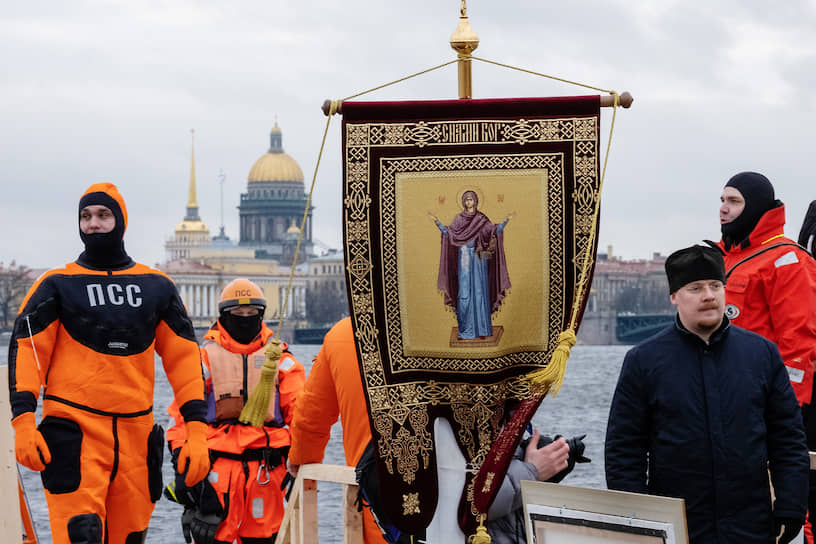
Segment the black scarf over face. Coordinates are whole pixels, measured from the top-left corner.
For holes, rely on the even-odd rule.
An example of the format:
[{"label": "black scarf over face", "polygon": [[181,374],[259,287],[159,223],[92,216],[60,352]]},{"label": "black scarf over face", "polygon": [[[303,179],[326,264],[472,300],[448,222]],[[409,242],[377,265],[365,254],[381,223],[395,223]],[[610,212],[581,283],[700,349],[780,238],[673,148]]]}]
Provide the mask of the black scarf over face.
[{"label": "black scarf over face", "polygon": [[239,316],[231,314],[228,310],[220,313],[219,322],[230,336],[236,341],[242,344],[249,344],[257,337],[261,330],[262,326],[263,312],[259,312],[256,316]]},{"label": "black scarf over face", "polygon": [[742,172],[734,176],[726,183],[725,187],[733,187],[740,192],[745,201],[745,206],[741,214],[731,222],[721,225],[721,232],[726,251],[735,246],[741,246],[744,250],[750,243],[749,236],[763,215],[768,211],[782,204],[774,198],[774,189],[770,182],[764,175],[754,172]]},{"label": "black scarf over face", "polygon": [[80,237],[85,246],[85,251],[77,258],[77,263],[88,268],[97,269],[118,269],[130,266],[133,262],[125,251],[123,240],[125,225],[123,214],[116,200],[104,192],[95,192],[84,195],[79,202],[79,213],[84,208],[91,205],[101,205],[110,209],[114,216],[116,224],[110,232],[86,234],[80,229]]}]

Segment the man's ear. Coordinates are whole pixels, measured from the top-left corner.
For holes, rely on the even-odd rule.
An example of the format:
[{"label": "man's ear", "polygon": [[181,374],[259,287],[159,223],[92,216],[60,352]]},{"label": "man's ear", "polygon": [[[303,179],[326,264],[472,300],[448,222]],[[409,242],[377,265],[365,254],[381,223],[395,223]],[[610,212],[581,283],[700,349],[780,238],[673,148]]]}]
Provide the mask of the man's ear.
[{"label": "man's ear", "polygon": [[677,305],[676,298],[676,292],[670,294],[670,300],[671,304],[675,306]]}]

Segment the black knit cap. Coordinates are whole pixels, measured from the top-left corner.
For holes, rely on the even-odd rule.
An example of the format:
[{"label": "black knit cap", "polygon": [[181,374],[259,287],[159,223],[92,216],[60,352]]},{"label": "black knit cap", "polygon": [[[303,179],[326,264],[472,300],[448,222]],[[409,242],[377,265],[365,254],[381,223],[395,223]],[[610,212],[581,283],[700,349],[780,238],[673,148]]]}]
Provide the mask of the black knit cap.
[{"label": "black knit cap", "polygon": [[[722,236],[727,249],[747,241],[748,237],[764,214],[779,205],[775,198],[774,189],[768,178],[757,172],[741,172],[730,178],[724,187],[733,187],[740,192],[745,201],[745,207],[740,215],[729,223],[721,225]],[[748,243],[742,244],[747,247]]]},{"label": "black knit cap", "polygon": [[670,293],[674,293],[682,287],[694,281],[707,280],[718,280],[724,283],[726,281],[723,257],[719,249],[696,245],[676,251],[669,256],[665,263],[665,268],[668,279]]}]

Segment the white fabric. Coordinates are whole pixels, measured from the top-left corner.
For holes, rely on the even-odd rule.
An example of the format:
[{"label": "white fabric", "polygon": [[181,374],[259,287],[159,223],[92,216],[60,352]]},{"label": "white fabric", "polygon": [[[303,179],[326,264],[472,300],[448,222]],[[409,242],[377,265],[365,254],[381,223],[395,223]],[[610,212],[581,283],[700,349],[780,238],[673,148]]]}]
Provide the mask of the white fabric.
[{"label": "white fabric", "polygon": [[443,418],[437,418],[434,423],[435,446],[439,492],[437,506],[434,516],[426,531],[426,543],[431,544],[455,544],[464,542],[465,536],[457,524],[457,512],[460,499],[465,482],[466,466],[466,461],[457,445],[454,433],[448,421]]},{"label": "white fabric", "polygon": [[794,264],[799,262],[797,257],[794,251],[790,251],[781,257],[777,259],[774,263],[775,267],[778,268],[785,265]]}]

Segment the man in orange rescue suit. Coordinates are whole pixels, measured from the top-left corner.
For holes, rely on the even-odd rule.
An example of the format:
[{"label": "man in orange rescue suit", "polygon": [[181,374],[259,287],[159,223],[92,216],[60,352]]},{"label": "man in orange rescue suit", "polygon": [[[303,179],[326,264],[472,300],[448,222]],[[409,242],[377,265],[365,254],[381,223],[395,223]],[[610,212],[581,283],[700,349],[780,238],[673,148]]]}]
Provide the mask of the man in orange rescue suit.
[{"label": "man in orange rescue suit", "polygon": [[[36,281],[22,303],[9,346],[9,384],[17,461],[42,475],[54,543],[121,544],[143,544],[154,505],[162,493],[161,471],[164,431],[153,423],[154,353],[158,352],[189,432],[180,454],[190,486],[205,477],[210,467],[205,438],[206,407],[199,351],[191,323],[172,281],[165,274],[133,261],[124,250],[123,238],[127,222],[126,206],[115,185],[100,182],[89,187],[79,200],[79,231],[86,249],[75,262],[47,272]],[[43,387],[43,419],[37,428],[34,413]]]},{"label": "man in orange rescue suit", "polygon": [[[809,414],[813,402],[814,366],[816,359],[816,261],[796,243],[784,236],[785,212],[784,205],[776,199],[773,186],[764,175],[753,172],[743,172],[733,176],[725,185],[721,197],[720,218],[722,239],[719,245],[724,252],[726,275],[726,315],[733,324],[762,335],[776,344],[786,367],[797,399],[802,407],[809,450],[816,450],[816,413]],[[812,476],[809,511],[816,512],[816,482]]]},{"label": "man in orange rescue suit", "polygon": [[[260,380],[266,349],[273,332],[262,322],[267,303],[260,288],[248,279],[240,278],[228,284],[221,294],[218,320],[206,334],[201,350],[206,380],[208,443],[213,464],[208,478],[196,487],[185,489],[183,478],[177,476],[174,489],[175,499],[186,507],[182,520],[185,540],[192,536],[197,544],[232,543],[237,539],[243,544],[273,544],[284,515],[282,482],[286,473],[286,458],[290,443],[290,434],[286,426],[292,422],[295,403],[305,383],[305,369],[282,344],[283,353],[278,364],[274,390],[262,428],[239,423],[239,417],[249,396]],[[184,441],[184,426],[178,425],[168,430],[168,442],[174,458]],[[180,423],[179,411],[172,404],[168,411]]]},{"label": "man in orange rescue suit", "polygon": [[[289,456],[289,472],[296,477],[299,465],[321,462],[331,433],[331,427],[340,417],[342,424],[342,433],[346,464],[350,466],[356,466],[371,438],[368,414],[357,357],[350,317],[337,322],[325,336],[323,345],[314,361],[303,393],[298,401],[291,427],[292,445]],[[365,544],[386,544],[384,538],[369,509],[365,507],[363,511],[364,531]]]}]

